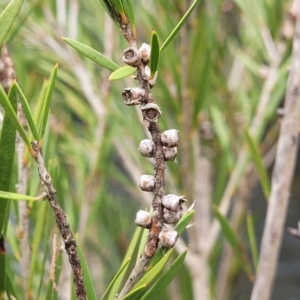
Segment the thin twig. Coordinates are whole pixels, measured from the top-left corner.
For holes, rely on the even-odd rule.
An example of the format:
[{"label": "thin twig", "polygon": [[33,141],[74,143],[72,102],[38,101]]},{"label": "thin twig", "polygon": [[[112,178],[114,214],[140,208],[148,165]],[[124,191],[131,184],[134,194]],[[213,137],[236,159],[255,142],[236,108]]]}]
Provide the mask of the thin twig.
[{"label": "thin twig", "polygon": [[80,261],[76,248],[76,243],[72,232],[63,210],[60,206],[56,194],[56,190],[52,184],[52,180],[47,170],[45,165],[43,156],[41,151],[38,146],[38,142],[34,141],[32,144],[35,156],[35,159],[38,165],[38,169],[39,175],[45,191],[47,195],[46,197],[51,207],[60,231],[61,236],[65,244],[65,247],[73,272],[76,295],[78,300],[86,300],[86,289],[84,284],[83,271],[81,266]]},{"label": "thin twig", "polygon": [[282,122],[276,157],[275,165],[272,177],[272,187],[267,214],[266,223],[262,239],[260,255],[257,276],[251,297],[252,300],[258,299],[265,300],[270,299],[271,290],[273,283],[282,236],[289,196],[291,183],[295,167],[296,156],[299,142],[299,133],[298,133],[300,114],[300,21],[300,6],[297,13],[297,22],[294,37],[292,59],[285,100],[285,107],[284,109],[285,115]]}]

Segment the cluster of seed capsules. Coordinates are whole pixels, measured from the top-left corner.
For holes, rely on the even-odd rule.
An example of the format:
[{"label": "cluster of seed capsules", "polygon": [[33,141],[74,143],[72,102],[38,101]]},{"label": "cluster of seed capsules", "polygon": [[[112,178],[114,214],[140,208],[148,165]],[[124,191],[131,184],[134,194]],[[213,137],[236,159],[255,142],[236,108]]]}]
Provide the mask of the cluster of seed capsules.
[{"label": "cluster of seed capsules", "polygon": [[[175,224],[179,221],[181,217],[182,203],[187,200],[183,196],[179,196],[172,194],[167,194],[162,198],[163,212],[163,222],[166,224]],[[165,161],[170,161],[175,160],[177,155],[178,135],[178,131],[174,129],[164,131],[161,135],[161,140],[163,147],[164,157]],[[160,246],[167,247],[173,247],[178,237],[178,233],[176,231],[169,229],[163,229],[159,235],[159,240]],[[142,175],[140,178],[140,182],[139,186],[142,191],[150,192],[154,191],[155,185],[155,177],[151,175]],[[150,213],[146,211],[141,210],[137,212],[135,224],[144,228],[149,228],[152,219]],[[143,156],[151,158],[154,154],[154,146],[152,140],[146,139],[141,141],[139,147],[139,151]]]},{"label": "cluster of seed capsules", "polygon": [[[129,87],[124,89],[122,95],[125,104],[129,106],[140,105],[143,118],[143,121],[152,122],[157,122],[162,113],[158,105],[150,100],[153,100],[151,93],[142,87]],[[123,51],[122,59],[124,63],[137,68],[142,63],[143,68],[140,68],[141,74],[141,78],[149,83],[150,89],[154,86],[157,76],[157,72],[152,79],[150,75],[150,69],[148,66],[151,48],[149,44],[143,43],[140,49],[129,47]],[[187,200],[182,196],[178,196],[173,194],[169,194],[162,197],[163,215],[163,222],[166,224],[176,224],[181,218],[182,203]],[[164,161],[176,161],[178,141],[179,141],[177,129],[169,129],[161,133],[161,141],[163,145]],[[159,234],[159,245],[165,247],[173,247],[178,237],[178,233],[174,230],[164,229]],[[142,191],[151,192],[155,191],[155,177],[150,175],[142,175],[140,178],[140,182],[139,186]],[[154,156],[154,145],[152,140],[145,139],[141,141],[138,149],[142,156],[150,158]],[[151,213],[141,210],[137,212],[135,223],[139,226],[149,229],[152,221]]]}]

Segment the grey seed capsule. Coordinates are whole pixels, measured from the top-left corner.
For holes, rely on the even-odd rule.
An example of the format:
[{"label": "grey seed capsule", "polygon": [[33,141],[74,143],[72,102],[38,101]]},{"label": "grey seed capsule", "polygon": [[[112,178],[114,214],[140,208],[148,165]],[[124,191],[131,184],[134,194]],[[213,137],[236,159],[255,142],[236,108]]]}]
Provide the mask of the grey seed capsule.
[{"label": "grey seed capsule", "polygon": [[145,90],[139,87],[128,87],[127,89],[126,87],[122,93],[122,96],[124,100],[124,103],[129,106],[135,105],[139,105],[145,102]]},{"label": "grey seed capsule", "polygon": [[165,229],[161,231],[158,238],[159,238],[159,243],[160,241],[161,246],[165,247],[170,248],[174,246],[178,237],[178,232],[177,232],[173,230]]},{"label": "grey seed capsule", "polygon": [[151,222],[151,216],[149,212],[141,210],[139,210],[136,215],[135,223],[136,225],[144,228],[148,228],[150,226]]},{"label": "grey seed capsule", "polygon": [[164,159],[166,161],[174,160],[177,156],[177,147],[171,147],[173,148],[164,147],[163,145]]},{"label": "grey seed capsule", "polygon": [[133,47],[128,47],[130,48],[125,49],[122,54],[122,61],[127,64],[131,66],[136,67],[140,64],[141,59],[141,55],[139,51]]},{"label": "grey seed capsule", "polygon": [[157,122],[159,118],[162,114],[158,105],[154,103],[148,103],[141,108],[142,111],[143,121],[153,122]]},{"label": "grey seed capsule", "polygon": [[142,43],[141,48],[140,46],[139,50],[141,54],[141,59],[144,64],[148,64],[150,59],[151,47],[150,45],[146,43]]},{"label": "grey seed capsule", "polygon": [[167,194],[169,195],[164,196],[162,200],[162,203],[165,208],[173,212],[176,212],[181,210],[181,206],[184,201],[188,201],[185,199],[184,200],[184,196],[179,196],[172,194]]},{"label": "grey seed capsule", "polygon": [[180,221],[181,216],[180,211],[176,212],[172,212],[168,210],[165,208],[164,207],[163,214],[163,219],[164,223],[169,224],[174,224],[178,223],[179,219]]},{"label": "grey seed capsule", "polygon": [[145,139],[140,142],[140,144],[138,150],[141,154],[142,156],[147,157],[153,157],[154,153],[154,146],[152,141],[148,139]]},{"label": "grey seed capsule", "polygon": [[176,147],[178,144],[179,143],[178,130],[174,129],[170,129],[163,132],[162,131],[161,137],[161,141],[164,146],[167,147],[171,148],[172,147]]},{"label": "grey seed capsule", "polygon": [[140,182],[139,186],[142,191],[147,191],[149,192],[154,191],[155,184],[155,180],[154,176],[148,175],[142,175],[140,178]]}]

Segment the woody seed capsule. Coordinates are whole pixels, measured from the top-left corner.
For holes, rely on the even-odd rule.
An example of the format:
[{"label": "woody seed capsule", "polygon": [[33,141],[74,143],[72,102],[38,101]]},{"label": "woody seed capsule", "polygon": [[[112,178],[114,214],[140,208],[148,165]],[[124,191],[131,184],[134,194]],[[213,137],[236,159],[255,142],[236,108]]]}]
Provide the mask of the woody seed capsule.
[{"label": "woody seed capsule", "polygon": [[169,194],[165,196],[164,196],[162,200],[162,203],[165,208],[173,212],[176,212],[180,210],[181,208],[182,203],[188,200],[184,199],[184,196],[178,196],[173,194]]},{"label": "woody seed capsule", "polygon": [[128,87],[127,89],[126,87],[122,93],[122,96],[124,100],[124,103],[129,106],[135,105],[139,105],[145,102],[145,90],[139,87]]},{"label": "woody seed capsule", "polygon": [[151,216],[149,212],[141,210],[139,210],[136,215],[135,224],[138,226],[145,228],[149,227],[151,223]]},{"label": "woody seed capsule", "polygon": [[161,246],[165,247],[170,248],[174,246],[178,237],[178,232],[172,230],[165,229],[161,231],[158,238],[159,238],[159,243],[160,241]]},{"label": "woody seed capsule", "polygon": [[146,43],[142,43],[141,48],[140,46],[139,50],[141,54],[141,59],[144,64],[148,64],[150,59],[151,46],[150,45]]},{"label": "woody seed capsule", "polygon": [[125,49],[122,54],[122,61],[127,64],[131,66],[136,67],[140,64],[141,59],[141,55],[139,51],[133,47],[128,47],[130,48]]},{"label": "woody seed capsule", "polygon": [[179,141],[178,134],[178,130],[174,129],[170,129],[163,132],[162,131],[161,137],[161,141],[164,146],[167,147],[171,148],[172,147],[176,147],[178,145]]},{"label": "woody seed capsule", "polygon": [[165,208],[164,207],[163,214],[163,219],[164,223],[169,224],[174,224],[178,223],[179,219],[180,221],[181,216],[180,211],[176,212],[172,212],[168,210]]},{"label": "woody seed capsule", "polygon": [[148,103],[142,107],[141,110],[142,111],[143,121],[153,122],[157,122],[159,117],[162,115],[162,114],[158,105],[154,103]]},{"label": "woody seed capsule", "polygon": [[142,191],[147,191],[149,192],[154,191],[155,184],[155,180],[154,176],[148,175],[142,175],[140,178],[140,182],[139,187],[140,187]]},{"label": "woody seed capsule", "polygon": [[175,160],[175,159],[177,155],[177,147],[171,147],[173,148],[164,147],[163,145],[164,159],[166,161]]},{"label": "woody seed capsule", "polygon": [[154,146],[152,141],[148,139],[145,139],[140,142],[140,144],[138,150],[141,154],[142,156],[147,157],[153,157],[154,153]]}]

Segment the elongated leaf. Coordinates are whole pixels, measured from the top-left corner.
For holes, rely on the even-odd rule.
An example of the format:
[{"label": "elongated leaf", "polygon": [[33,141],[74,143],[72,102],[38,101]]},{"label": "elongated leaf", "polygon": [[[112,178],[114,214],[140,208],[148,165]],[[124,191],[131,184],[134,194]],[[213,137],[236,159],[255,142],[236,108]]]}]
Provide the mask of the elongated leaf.
[{"label": "elongated leaf", "polygon": [[123,67],[122,67],[113,72],[110,76],[109,79],[111,81],[119,80],[127,77],[136,73],[136,68],[129,66],[125,66]]},{"label": "elongated leaf", "polygon": [[256,142],[252,137],[249,132],[246,128],[244,128],[244,132],[247,143],[249,147],[250,153],[258,173],[261,185],[265,196],[268,201],[270,194],[270,183],[268,175],[265,167],[262,161],[261,155],[260,155],[258,146]]},{"label": "elongated leaf", "polygon": [[53,91],[55,87],[55,83],[57,75],[58,64],[56,64],[51,73],[46,94],[46,95],[43,106],[42,118],[41,120],[40,135],[39,140],[43,140],[42,139],[45,133],[45,129],[47,124],[49,113],[52,97]]},{"label": "elongated leaf", "polygon": [[127,16],[129,23],[130,23],[133,35],[133,38],[135,41],[136,37],[136,30],[135,19],[133,5],[133,0],[122,0],[125,12],[125,13]]},{"label": "elongated leaf", "polygon": [[[106,297],[108,293],[111,289],[115,283],[119,278],[122,273],[124,273],[126,267],[128,266],[131,259],[130,257],[124,262],[123,262],[120,268],[117,273],[112,280],[107,288],[105,292],[101,298],[101,300],[104,299],[111,299]],[[111,294],[113,294],[112,291]]]},{"label": "elongated leaf", "polygon": [[255,271],[257,270],[258,262],[258,252],[256,240],[254,227],[252,214],[249,210],[247,213],[247,230],[249,241],[252,258]]},{"label": "elongated leaf", "polygon": [[123,5],[121,0],[100,0],[100,1],[108,13],[115,23],[119,25],[126,24],[128,23],[124,10]]},{"label": "elongated leaf", "polygon": [[166,289],[166,288],[170,283],[176,275],[182,266],[184,262],[185,257],[187,253],[188,249],[187,249],[177,257],[168,269],[168,270],[161,275],[156,281],[153,285],[140,299],[141,300],[151,300],[158,296],[162,291]]},{"label": "elongated leaf", "polygon": [[6,285],[6,289],[7,293],[12,295],[15,299],[21,299],[17,291],[16,283],[12,278],[8,269],[6,269],[6,278],[7,280]]},{"label": "elongated leaf", "polygon": [[20,194],[14,193],[2,191],[0,191],[0,197],[0,201],[2,201],[1,199],[8,199],[22,201],[33,201],[42,200],[38,197],[36,197]]},{"label": "elongated leaf", "polygon": [[[0,140],[0,190],[9,191],[10,189],[12,174],[15,149],[16,129],[8,113],[5,113],[2,128]],[[9,213],[9,208],[10,204],[8,199],[0,201],[0,249],[1,247],[0,256],[0,270],[2,270],[0,273],[0,299],[4,298],[3,295],[5,290],[6,284],[6,263],[5,242],[6,230],[8,221]],[[13,113],[15,114],[17,109],[17,94],[15,88],[11,88],[7,98],[1,86],[0,91],[3,92],[8,104],[11,108]]]},{"label": "elongated leaf", "polygon": [[190,15],[196,6],[199,2],[199,0],[195,0],[192,4],[191,6],[179,22],[167,38],[163,44],[160,49],[160,52],[162,52],[175,37]]},{"label": "elongated leaf", "polygon": [[160,50],[159,49],[159,43],[157,34],[155,30],[152,30],[151,43],[151,47],[150,60],[149,64],[151,72],[151,79],[153,78],[157,70],[158,65],[159,61]]},{"label": "elongated leaf", "polygon": [[213,209],[214,214],[221,226],[223,234],[227,241],[229,243],[239,259],[242,265],[242,267],[247,275],[250,281],[252,281],[254,277],[252,273],[251,268],[249,264],[248,258],[245,251],[243,247],[240,243],[238,238],[236,234],[233,230],[227,218],[221,214],[216,206],[214,206]]},{"label": "elongated leaf", "polygon": [[0,16],[0,50],[1,52],[2,45],[11,27],[19,13],[21,7],[23,3],[23,0],[12,0],[2,12]]},{"label": "elongated leaf", "polygon": [[148,284],[158,276],[164,267],[171,257],[174,251],[174,248],[171,248],[156,265],[149,271],[145,274],[135,286],[135,288],[137,288],[141,286],[141,285]]},{"label": "elongated leaf", "polygon": [[16,86],[17,90],[18,93],[20,98],[19,98],[27,121],[30,129],[32,133],[35,140],[39,140],[39,138],[37,130],[35,124],[33,120],[33,116],[28,102],[25,96],[17,82],[14,82],[13,85]]},{"label": "elongated leaf", "polygon": [[31,145],[26,133],[23,127],[19,121],[17,117],[16,113],[13,108],[1,85],[0,86],[0,103],[3,107],[5,111],[5,113],[17,130],[29,149],[31,149]]},{"label": "elongated leaf", "polygon": [[84,278],[86,289],[87,295],[87,299],[92,300],[97,300],[97,298],[95,288],[94,286],[92,277],[90,272],[89,267],[86,261],[85,257],[82,252],[81,248],[78,245],[77,248],[81,263],[84,273]]},{"label": "elongated leaf", "polygon": [[192,210],[184,215],[182,217],[178,223],[176,225],[174,229],[175,230],[180,234],[184,231],[186,227],[191,221],[194,215],[195,211],[196,210]]},{"label": "elongated leaf", "polygon": [[86,45],[75,40],[69,38],[63,37],[62,39],[68,44],[76,50],[85,56],[89,58],[98,64],[109,70],[114,71],[118,69],[119,68],[118,64],[117,64],[98,51]]},{"label": "elongated leaf", "polygon": [[145,284],[133,290],[121,299],[122,300],[133,300],[137,298],[137,297],[141,292],[143,290],[147,287],[147,284]]}]

